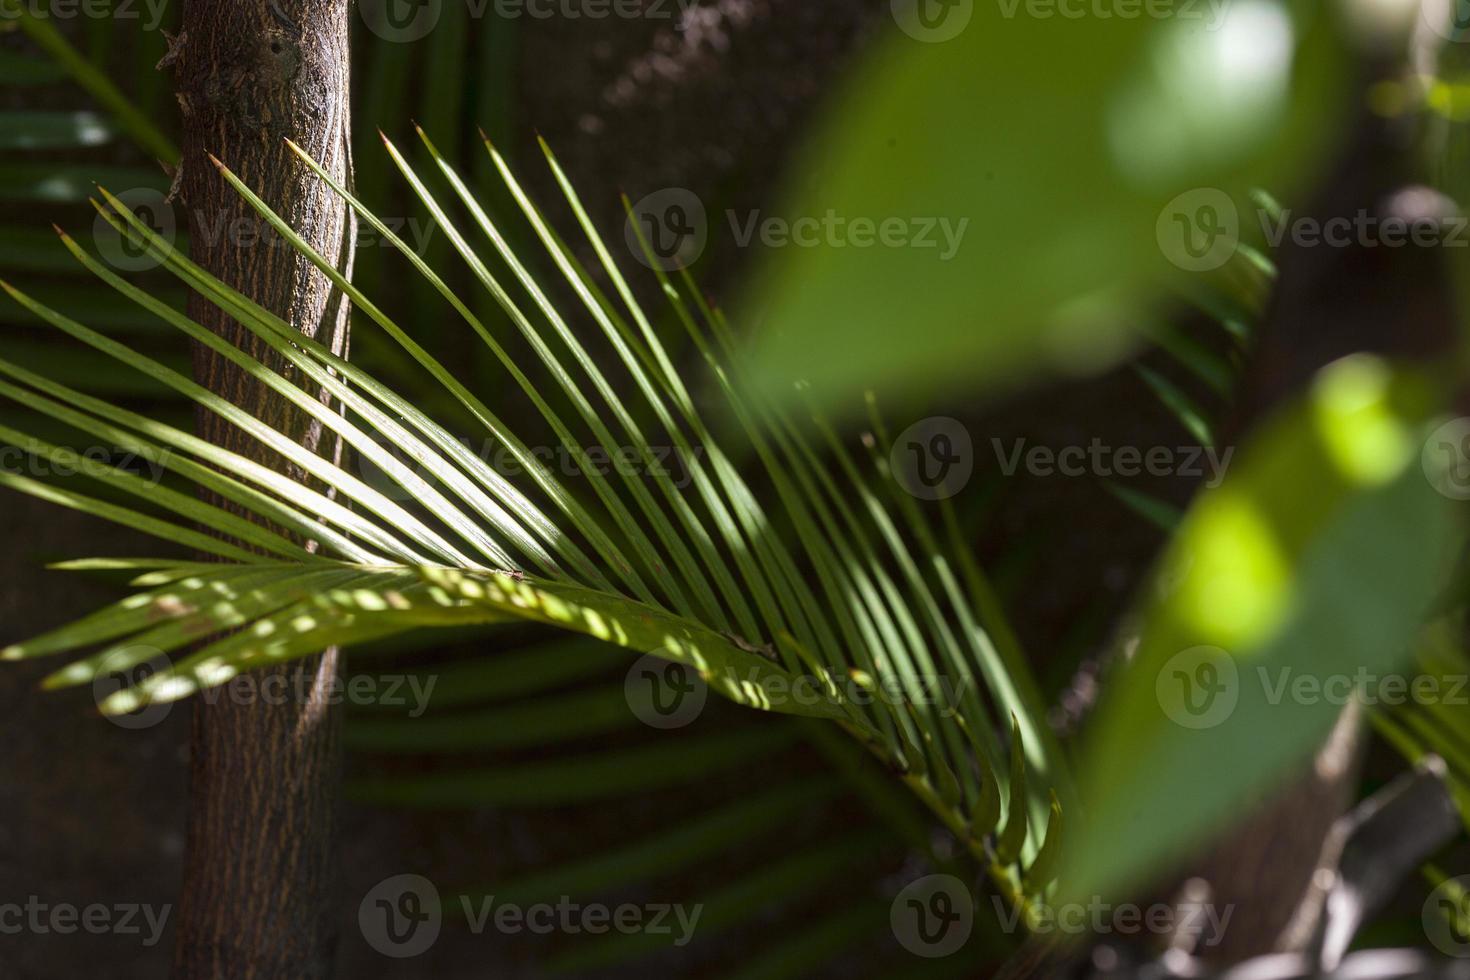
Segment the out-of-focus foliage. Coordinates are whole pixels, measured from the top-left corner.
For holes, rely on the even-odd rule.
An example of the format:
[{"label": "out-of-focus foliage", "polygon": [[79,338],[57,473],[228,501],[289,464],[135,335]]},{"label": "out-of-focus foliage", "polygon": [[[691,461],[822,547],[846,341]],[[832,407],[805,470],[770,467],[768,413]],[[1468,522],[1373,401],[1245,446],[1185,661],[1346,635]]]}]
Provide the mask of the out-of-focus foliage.
[{"label": "out-of-focus foliage", "polygon": [[1214,189],[1242,202],[1254,186],[1280,190],[1310,173],[1341,123],[1344,55],[1329,5],[1249,0],[1230,4],[1215,25],[1188,19],[1008,16],[1006,4],[975,4],[974,20],[955,38],[933,45],[898,38],[864,70],[798,170],[787,209],[795,215],[869,220],[916,219],[965,229],[950,257],[935,225],[930,225],[938,248],[859,246],[843,239],[787,250],[767,265],[746,303],[762,375],[772,392],[787,398],[793,380],[808,379],[828,408],[843,404],[867,387],[981,390],[1038,372],[1090,370],[1128,350],[1154,319],[1161,292],[1184,278],[1160,248],[1158,223],[1178,195]]}]

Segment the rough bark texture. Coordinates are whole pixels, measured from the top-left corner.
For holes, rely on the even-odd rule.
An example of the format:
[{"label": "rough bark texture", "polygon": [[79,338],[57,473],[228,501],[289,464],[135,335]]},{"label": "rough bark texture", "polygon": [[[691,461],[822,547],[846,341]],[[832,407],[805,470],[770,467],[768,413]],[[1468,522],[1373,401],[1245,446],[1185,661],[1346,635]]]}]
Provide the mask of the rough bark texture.
[{"label": "rough bark texture", "polygon": [[[208,156],[218,156],[323,254],[345,269],[351,264],[350,222],[341,203],[293,157],[283,139],[290,138],[339,176],[350,177],[348,98],[348,0],[189,0],[172,55],[184,128],[181,199],[188,212],[193,258],[216,275],[334,350],[346,353],[347,307],[325,278],[263,226],[217,173]],[[334,816],[340,769],[339,717],[325,693],[339,666],[334,649],[321,657],[275,669],[287,676],[285,703],[232,703],[230,697],[196,704],[192,736],[191,807],[175,969],[179,978],[315,978],[329,975],[333,953]],[[322,428],[212,353],[195,347],[195,378],[315,451],[335,458],[341,449],[323,441]],[[200,413],[199,431],[212,441],[289,473],[285,462],[213,414]],[[190,300],[190,316],[248,350],[259,352],[263,345],[197,295]],[[265,361],[292,378],[278,358],[264,355]],[[263,675],[255,690],[274,690]]]}]

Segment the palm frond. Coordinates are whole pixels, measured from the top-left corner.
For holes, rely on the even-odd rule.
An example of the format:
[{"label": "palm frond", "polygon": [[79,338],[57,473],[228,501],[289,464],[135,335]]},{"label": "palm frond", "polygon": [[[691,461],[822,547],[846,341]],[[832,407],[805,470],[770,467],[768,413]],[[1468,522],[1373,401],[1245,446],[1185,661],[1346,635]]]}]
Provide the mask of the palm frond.
[{"label": "palm frond", "polygon": [[[172,477],[208,489],[221,505],[147,487],[103,465],[82,475],[142,500],[156,515],[14,477],[7,483],[223,559],[144,570],[147,590],[78,623],[3,651],[11,659],[108,646],[52,675],[52,685],[77,684],[235,628],[106,700],[103,710],[119,712],[187,696],[255,667],[409,630],[519,620],[541,622],[692,667],[717,693],[748,707],[837,722],[876,754],[961,838],[1014,903],[1045,888],[1055,863],[1058,796],[1065,806],[1072,784],[1023,661],[1010,644],[997,651],[969,590],[981,579],[966,557],[947,554],[914,502],[898,494],[896,513],[875,487],[892,487],[881,450],[867,475],[819,411],[801,420],[763,396],[740,365],[728,324],[694,289],[692,301],[663,273],[660,285],[712,374],[760,468],[743,473],[720,443],[549,151],[546,156],[617,298],[604,296],[487,141],[492,166],[596,330],[579,334],[456,171],[425,137],[428,153],[495,256],[486,259],[391,141],[387,154],[484,289],[529,346],[548,380],[533,380],[447,280],[305,154],[297,153],[445,299],[490,351],[569,454],[626,447],[636,466],[586,470],[588,495],[571,486],[441,362],[302,240],[221,163],[220,171],[250,205],[433,378],[528,474],[522,487],[503,476],[407,399],[189,262],[105,189],[98,213],[188,287],[216,304],[293,369],[287,378],[117,275],[63,233],[62,243],[91,274],[165,325],[210,348],[337,436],[383,474],[372,483],[291,440],[178,372],[5,283],[4,289],[37,319],[231,422],[312,480],[309,486],[0,359],[1,394],[61,422],[114,436],[152,454]],[[506,775],[489,783],[463,775],[414,789],[424,800],[461,800],[531,789]],[[659,464],[664,445],[678,451],[691,479],[684,491]],[[5,433],[41,456],[65,451],[18,431]],[[632,380],[633,399],[610,378],[614,365]],[[624,761],[605,759],[606,772],[629,771]],[[611,362],[593,354],[593,342],[613,350]],[[209,526],[225,537],[202,536],[192,525]]]}]

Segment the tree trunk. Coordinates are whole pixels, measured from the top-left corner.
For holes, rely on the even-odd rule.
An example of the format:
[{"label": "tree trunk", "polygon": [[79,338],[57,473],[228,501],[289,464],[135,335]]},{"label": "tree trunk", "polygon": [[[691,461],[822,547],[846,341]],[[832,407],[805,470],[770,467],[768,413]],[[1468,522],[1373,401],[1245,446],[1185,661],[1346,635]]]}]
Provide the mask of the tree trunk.
[{"label": "tree trunk", "polygon": [[[340,200],[292,156],[283,139],[295,141],[339,178],[350,179],[348,0],[187,0],[180,31],[168,60],[175,66],[184,133],[182,170],[177,185],[189,217],[192,256],[201,266],[319,341],[346,355],[347,304],[330,282],[263,225],[219,176],[208,155],[218,156],[325,256],[350,270],[352,223]],[[174,972],[182,980],[233,978],[314,979],[330,975],[335,944],[333,907],[335,798],[340,775],[339,714],[329,693],[339,670],[336,650],[272,670],[285,676],[286,698],[223,698],[195,703],[192,739],[191,806]],[[315,451],[339,459],[341,446],[323,440],[322,428],[218,357],[195,346],[195,379]],[[199,412],[198,429],[207,439],[303,480],[302,474],[212,413]],[[293,373],[238,324],[200,297],[190,296],[190,316],[292,378]],[[252,690],[280,691],[277,679]]]}]

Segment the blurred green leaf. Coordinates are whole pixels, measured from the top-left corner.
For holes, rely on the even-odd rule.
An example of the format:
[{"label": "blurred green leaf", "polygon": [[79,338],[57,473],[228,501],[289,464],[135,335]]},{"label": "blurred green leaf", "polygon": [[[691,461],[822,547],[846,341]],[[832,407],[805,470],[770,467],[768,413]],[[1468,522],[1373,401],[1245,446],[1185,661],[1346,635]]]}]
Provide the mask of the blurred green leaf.
[{"label": "blurred green leaf", "polygon": [[0,77],[4,77],[6,85],[17,86],[28,86],[51,85],[67,78],[66,69],[52,61],[28,56],[5,50],[0,50]]},{"label": "blurred green leaf", "polygon": [[809,379],[827,404],[844,404],[869,385],[989,384],[1045,369],[1090,370],[1113,359],[1132,342],[1164,286],[1184,278],[1165,253],[1185,245],[1171,219],[1197,222],[1212,244],[1222,239],[1202,223],[1217,211],[1227,260],[1253,209],[1246,192],[1258,183],[1274,188],[1305,171],[1336,126],[1342,101],[1341,48],[1327,11],[1301,4],[1252,0],[1231,5],[1212,31],[1187,18],[1040,18],[997,5],[976,5],[972,22],[954,39],[931,45],[898,38],[867,67],[799,169],[789,216],[875,223],[908,222],[890,243],[841,225],[812,247],[785,247],[766,264],[752,303],[757,372],[771,389],[786,396],[794,380]]},{"label": "blurred green leaf", "polygon": [[0,200],[35,202],[83,202],[93,194],[96,182],[118,189],[147,188],[167,192],[170,183],[161,168],[149,168],[94,164],[89,165],[75,164],[0,162]]},{"label": "blurred green leaf", "polygon": [[1374,358],[1357,355],[1323,369],[1308,396],[1264,430],[1218,489],[1206,492],[1185,518],[1146,597],[1140,646],[1101,710],[1083,762],[1085,815],[1063,884],[1074,896],[1126,888],[1259,801],[1322,742],[1342,707],[1333,697],[1293,698],[1289,681],[1384,674],[1406,663],[1414,634],[1441,587],[1463,537],[1450,502],[1436,492],[1421,466],[1422,429],[1434,401],[1429,385]]},{"label": "blurred green leaf", "polygon": [[100,146],[112,141],[117,133],[115,125],[105,117],[90,111],[27,111],[0,111],[0,150],[68,149]]}]

